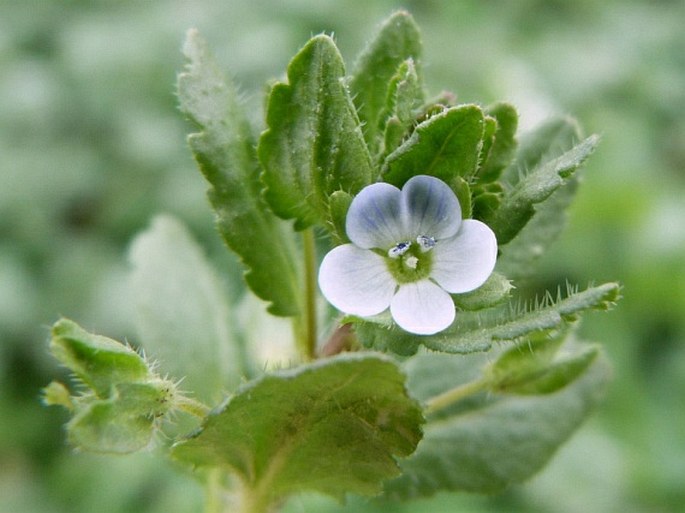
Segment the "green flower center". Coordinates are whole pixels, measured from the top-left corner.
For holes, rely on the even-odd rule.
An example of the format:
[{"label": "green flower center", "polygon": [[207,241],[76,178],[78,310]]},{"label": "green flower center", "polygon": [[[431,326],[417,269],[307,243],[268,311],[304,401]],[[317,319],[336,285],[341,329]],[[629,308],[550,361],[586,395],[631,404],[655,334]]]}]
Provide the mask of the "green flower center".
[{"label": "green flower center", "polygon": [[390,272],[398,283],[402,284],[416,282],[428,278],[432,268],[432,249],[436,243],[433,238],[425,236],[418,236],[416,242],[406,241],[400,242],[390,249],[385,256],[387,266]]}]

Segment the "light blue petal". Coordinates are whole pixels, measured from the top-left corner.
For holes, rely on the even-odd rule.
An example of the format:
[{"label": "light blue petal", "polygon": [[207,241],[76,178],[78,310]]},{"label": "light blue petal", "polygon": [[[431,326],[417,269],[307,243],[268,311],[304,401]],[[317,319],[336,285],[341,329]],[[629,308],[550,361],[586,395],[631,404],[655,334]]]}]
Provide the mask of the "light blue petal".
[{"label": "light blue petal", "polygon": [[433,237],[437,240],[448,238],[456,234],[461,224],[461,211],[459,202],[454,193],[446,183],[437,178],[425,175],[418,175],[407,181],[402,190],[402,205],[406,226],[408,230],[414,239],[419,236]]},{"label": "light blue petal", "polygon": [[460,230],[454,237],[437,243],[433,250],[433,259],[430,277],[438,283],[442,288],[451,293],[462,293],[476,289],[485,282],[492,272],[496,263],[497,251],[497,243],[495,235],[489,227],[480,221],[468,219],[462,222]]},{"label": "light blue petal", "polygon": [[404,242],[407,236],[401,217],[401,193],[399,189],[387,183],[376,183],[362,189],[358,195],[354,198],[349,208],[346,220],[346,231],[349,238],[354,244],[361,248],[378,248],[386,251],[400,242]]},{"label": "light blue petal", "polygon": [[448,293],[435,284],[428,280],[424,280],[402,285],[392,299],[390,309],[394,321],[405,331],[421,335],[427,335],[436,333],[445,329],[454,321],[455,315],[454,303]]},{"label": "light blue petal", "polygon": [[393,277],[388,270],[384,258],[369,250],[361,249],[352,244],[347,244],[337,247],[330,251],[324,258],[320,267],[318,279],[322,293],[331,304],[343,312],[364,317],[379,314],[388,308],[397,286]]}]

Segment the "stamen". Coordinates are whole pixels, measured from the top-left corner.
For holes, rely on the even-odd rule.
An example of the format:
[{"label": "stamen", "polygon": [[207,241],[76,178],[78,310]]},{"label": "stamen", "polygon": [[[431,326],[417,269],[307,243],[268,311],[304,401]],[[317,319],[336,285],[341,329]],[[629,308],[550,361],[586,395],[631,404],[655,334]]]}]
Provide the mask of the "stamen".
[{"label": "stamen", "polygon": [[420,248],[422,252],[426,252],[430,250],[435,246],[436,242],[435,238],[423,235],[419,235],[416,240],[416,241]]},{"label": "stamen", "polygon": [[395,259],[405,254],[409,249],[411,245],[411,241],[405,241],[397,244],[388,251],[388,256]]}]

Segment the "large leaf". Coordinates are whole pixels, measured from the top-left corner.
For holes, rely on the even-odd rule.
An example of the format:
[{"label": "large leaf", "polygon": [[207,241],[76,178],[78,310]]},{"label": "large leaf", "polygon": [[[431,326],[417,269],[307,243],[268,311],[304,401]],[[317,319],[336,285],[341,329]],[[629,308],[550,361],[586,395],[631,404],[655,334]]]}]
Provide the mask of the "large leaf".
[{"label": "large leaf", "polygon": [[568,296],[555,302],[549,300],[528,309],[512,308],[510,312],[503,312],[499,309],[476,312],[458,312],[455,323],[445,330],[434,335],[420,336],[406,332],[392,323],[389,316],[380,316],[365,320],[350,318],[348,320],[356,323],[356,331],[359,339],[365,346],[385,351],[387,350],[405,355],[413,355],[421,344],[432,350],[448,353],[459,354],[488,351],[496,342],[513,341],[532,333],[559,328],[565,323],[576,319],[581,312],[588,310],[605,310],[616,302],[619,296],[620,286],[615,283],[608,283],[596,287],[592,287],[580,292],[570,291]]},{"label": "large leaf", "polygon": [[422,49],[420,33],[411,15],[404,11],[399,11],[391,16],[381,27],[378,33],[359,57],[350,84],[351,91],[361,120],[364,124],[364,133],[367,143],[373,154],[378,150],[382,130],[385,122],[382,118],[384,111],[387,115],[388,85],[402,63],[411,58],[414,75],[417,79],[415,91],[422,97],[422,86],[420,64]]},{"label": "large leaf", "polygon": [[197,31],[190,30],[184,46],[184,53],[189,62],[184,73],[178,76],[178,96],[181,110],[200,126],[202,131],[189,136],[189,143],[202,172],[211,185],[209,199],[217,215],[217,227],[228,246],[239,255],[248,269],[245,277],[248,284],[258,297],[270,302],[269,312],[284,316],[297,315],[300,310],[300,281],[299,256],[289,228],[270,212],[262,197],[262,188],[259,178],[260,172],[249,127],[239,107],[234,86],[226,79]]},{"label": "large leaf", "polygon": [[358,117],[344,81],[345,70],[342,59],[332,39],[324,34],[311,39],[290,62],[287,72],[288,83],[276,83],[270,93],[266,120],[268,127],[260,138],[258,152],[264,171],[263,179],[267,186],[266,198],[276,214],[285,219],[295,219],[297,229],[328,219],[328,197],[338,189],[353,194],[372,181],[371,160],[362,134]]},{"label": "large leaf", "polygon": [[586,139],[559,157],[549,162],[540,165],[520,180],[504,197],[500,206],[487,221],[495,233],[499,244],[505,244],[514,238],[535,214],[535,205],[543,201],[568,181],[575,171],[594,150],[599,140],[598,136],[591,136]]},{"label": "large leaf", "polygon": [[484,124],[483,111],[477,105],[463,105],[446,109],[418,125],[410,137],[396,150],[386,157],[382,170],[384,180],[400,187],[413,176],[420,174],[435,176],[448,183],[452,183],[456,177],[470,178],[475,173],[482,143]]},{"label": "large leaf", "polygon": [[[403,475],[385,485],[388,497],[405,499],[431,495],[439,491],[466,491],[482,493],[498,492],[510,485],[524,481],[541,469],[584,420],[603,396],[610,373],[605,358],[600,358],[593,363],[586,373],[560,390],[543,395],[519,396],[484,394],[458,404],[430,418],[424,429],[425,434],[415,454],[401,463]],[[410,360],[406,366],[411,391],[420,399],[425,400],[441,392],[472,379],[475,373],[486,361],[485,356],[448,357],[437,355],[421,355]]]},{"label": "large leaf", "polygon": [[370,496],[380,491],[382,481],[398,475],[399,471],[395,456],[407,456],[413,452],[421,436],[422,415],[418,404],[406,395],[404,375],[394,363],[385,357],[367,354],[343,355],[270,375],[248,384],[219,410],[210,415],[199,433],[175,446],[172,452],[176,458],[197,465],[225,467],[238,474],[254,500],[270,503],[291,493],[307,490],[318,491],[341,499],[347,491]]},{"label": "large leaf", "polygon": [[133,265],[130,279],[131,295],[135,310],[136,327],[142,344],[148,355],[158,360],[162,369],[177,379],[184,378],[183,386],[205,402],[215,403],[221,399],[222,390],[237,385],[242,375],[236,343],[232,335],[230,324],[231,318],[226,297],[219,278],[183,225],[168,216],[160,216],[154,220],[151,227],[136,238],[130,250],[129,258]]}]

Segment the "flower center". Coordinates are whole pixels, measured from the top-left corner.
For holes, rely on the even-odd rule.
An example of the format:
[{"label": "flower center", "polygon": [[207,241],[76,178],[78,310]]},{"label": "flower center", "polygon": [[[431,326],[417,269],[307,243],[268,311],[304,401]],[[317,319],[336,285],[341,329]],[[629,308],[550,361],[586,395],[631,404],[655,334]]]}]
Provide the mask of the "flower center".
[{"label": "flower center", "polygon": [[414,242],[410,241],[403,241],[388,249],[386,262],[391,273],[398,283],[412,283],[426,278],[430,275],[432,259],[432,250],[436,243],[435,238],[424,235],[419,235]]}]

